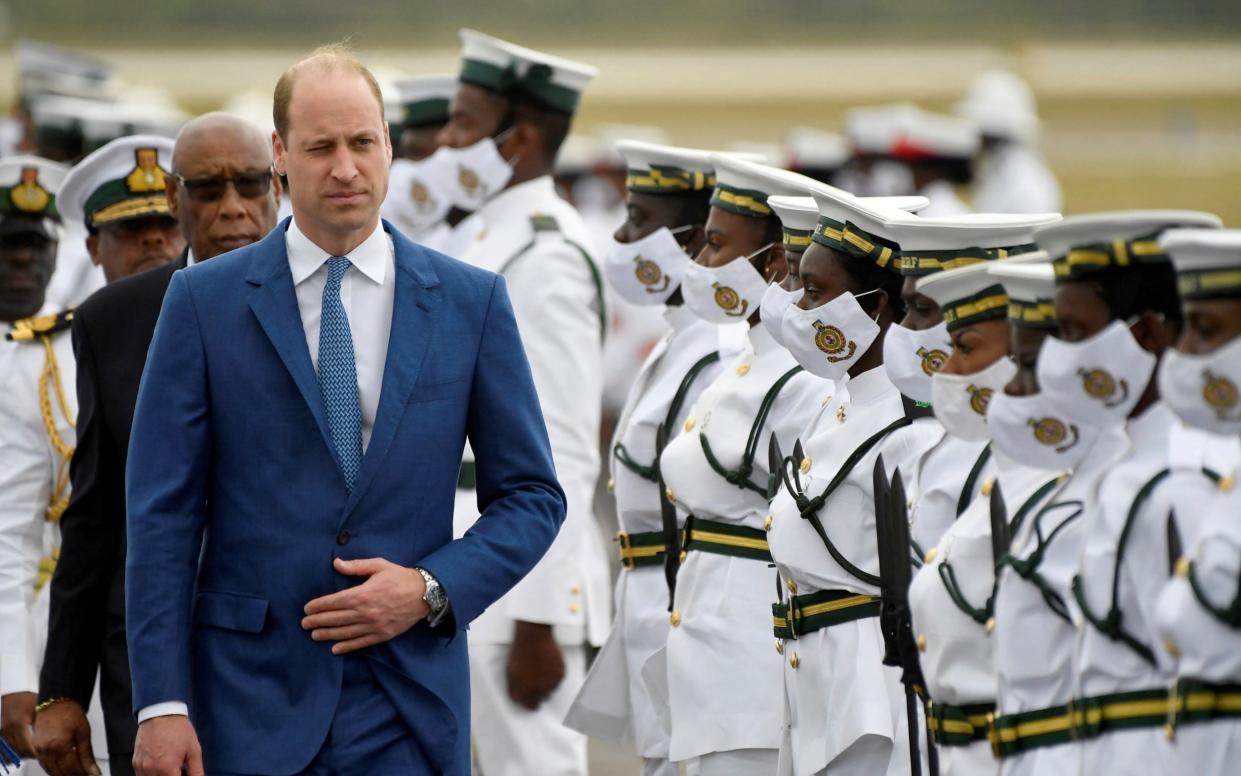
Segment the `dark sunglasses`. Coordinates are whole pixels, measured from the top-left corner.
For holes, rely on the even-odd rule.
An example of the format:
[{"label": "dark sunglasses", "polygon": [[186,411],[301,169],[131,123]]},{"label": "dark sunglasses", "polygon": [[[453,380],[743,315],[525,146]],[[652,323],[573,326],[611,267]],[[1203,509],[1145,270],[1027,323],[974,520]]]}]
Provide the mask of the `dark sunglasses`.
[{"label": "dark sunglasses", "polygon": [[231,183],[242,198],[253,199],[266,196],[270,190],[273,174],[272,169],[259,172],[245,172],[232,177],[218,176],[206,176],[194,178],[185,178],[179,175],[174,176],[180,185],[184,187],[191,199],[201,202],[216,202],[224,196],[227,186]]}]

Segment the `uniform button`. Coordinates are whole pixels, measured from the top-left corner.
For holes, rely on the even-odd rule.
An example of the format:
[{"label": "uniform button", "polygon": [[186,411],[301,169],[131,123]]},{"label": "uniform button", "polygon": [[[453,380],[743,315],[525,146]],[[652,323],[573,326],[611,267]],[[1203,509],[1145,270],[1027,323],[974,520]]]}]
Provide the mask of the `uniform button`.
[{"label": "uniform button", "polygon": [[674,610],[670,615],[669,620],[672,627],[678,627],[682,621],[682,617],[680,611]]},{"label": "uniform button", "polygon": [[665,496],[667,501],[671,504],[675,504],[675,499],[674,494],[670,487],[665,487]]},{"label": "uniform button", "polygon": [[794,579],[788,578],[786,581],[787,587],[790,593],[795,594],[797,593],[798,588],[797,584]]},{"label": "uniform button", "polygon": [[607,492],[612,495],[615,491],[615,482],[613,478],[609,478],[607,485]]},{"label": "uniform button", "polygon": [[980,490],[981,495],[986,496],[990,496],[993,488],[994,480],[988,477],[981,485]]},{"label": "uniform button", "polygon": [[790,657],[790,661],[789,661],[791,668],[796,669],[799,667],[800,663],[799,657],[797,653],[793,652]]},{"label": "uniform button", "polygon": [[775,649],[778,655],[784,655],[784,646],[781,640],[777,639],[775,642]]},{"label": "uniform button", "polygon": [[765,531],[770,531],[773,523],[773,516],[769,513],[765,518],[763,526]]},{"label": "uniform button", "polygon": [[571,614],[577,614],[580,610],[580,606],[576,603],[571,603],[568,608]]},{"label": "uniform button", "polygon": [[836,414],[836,418],[839,423],[843,423],[846,418],[846,409],[844,405],[840,405],[837,409]]},{"label": "uniform button", "polygon": [[920,652],[925,652],[927,647],[927,640],[925,634],[919,634],[916,641],[918,648]]},{"label": "uniform button", "polygon": [[991,617],[986,620],[985,627],[986,632],[989,636],[994,631],[995,625],[995,617]]},{"label": "uniform button", "polygon": [[804,457],[799,467],[802,474],[806,474],[810,471],[812,464],[812,459],[809,457]]},{"label": "uniform button", "polygon": [[736,374],[740,376],[745,376],[750,370],[750,363],[742,363],[736,367]]},{"label": "uniform button", "polygon": [[689,417],[685,422],[684,427],[684,432],[690,432],[694,428],[695,424],[695,420],[693,417]]},{"label": "uniform button", "polygon": [[1174,566],[1174,574],[1178,577],[1184,578],[1189,576],[1190,566],[1190,562],[1186,557],[1181,557],[1176,562]]},{"label": "uniform button", "polygon": [[351,538],[351,533],[347,530],[341,530],[336,537],[336,541],[338,545],[343,546],[348,544]]},{"label": "uniform button", "polygon": [[679,562],[683,564],[687,560],[688,552],[682,549],[679,556]]},{"label": "uniform button", "polygon": [[1179,649],[1176,643],[1169,639],[1165,641],[1164,646],[1169,655],[1173,657],[1179,657]]},{"label": "uniform button", "polygon": [[821,407],[825,408],[827,405],[831,400],[832,396],[828,395],[823,399],[821,403]]},{"label": "uniform button", "polygon": [[1171,741],[1175,741],[1175,729],[1173,724],[1169,722],[1164,724],[1163,729],[1167,740]]},{"label": "uniform button", "polygon": [[580,595],[581,591],[580,585],[576,585],[571,586],[570,591],[571,595]]},{"label": "uniform button", "polygon": [[1218,489],[1222,492],[1230,492],[1235,486],[1236,482],[1235,477],[1231,475],[1220,477],[1218,484]]},{"label": "uniform button", "polygon": [[938,551],[937,547],[932,547],[925,553],[924,560],[924,564],[929,564],[933,562],[938,555]]}]

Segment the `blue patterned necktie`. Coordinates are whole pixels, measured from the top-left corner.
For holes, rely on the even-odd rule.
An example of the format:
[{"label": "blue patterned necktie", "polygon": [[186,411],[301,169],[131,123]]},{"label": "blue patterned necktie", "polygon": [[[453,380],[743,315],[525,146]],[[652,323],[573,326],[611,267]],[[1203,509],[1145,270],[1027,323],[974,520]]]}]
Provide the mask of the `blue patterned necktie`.
[{"label": "blue patterned necktie", "polygon": [[348,490],[352,491],[362,461],[362,423],[353,344],[348,320],[340,295],[342,280],[351,263],[347,258],[334,256],[327,260],[328,278],[323,292],[319,343],[318,380],[326,410],[328,423]]}]

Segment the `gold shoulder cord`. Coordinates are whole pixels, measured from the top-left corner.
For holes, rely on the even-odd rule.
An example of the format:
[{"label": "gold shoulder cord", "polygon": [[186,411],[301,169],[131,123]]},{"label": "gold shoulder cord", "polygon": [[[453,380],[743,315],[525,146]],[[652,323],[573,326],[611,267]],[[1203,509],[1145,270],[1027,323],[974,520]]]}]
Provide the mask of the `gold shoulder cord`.
[{"label": "gold shoulder cord", "polygon": [[[70,411],[65,395],[58,364],[54,352],[51,335],[39,335],[46,354],[45,363],[38,382],[40,409],[46,432],[53,449],[60,459],[46,515],[47,520],[56,524],[69,504],[69,470],[74,448],[66,444],[58,430],[51,395],[51,387],[55,388],[55,397],[61,413],[71,428],[76,426],[75,419]],[[41,558],[35,588],[36,592],[42,589],[50,579],[58,558],[59,548],[55,548],[51,557]]]}]

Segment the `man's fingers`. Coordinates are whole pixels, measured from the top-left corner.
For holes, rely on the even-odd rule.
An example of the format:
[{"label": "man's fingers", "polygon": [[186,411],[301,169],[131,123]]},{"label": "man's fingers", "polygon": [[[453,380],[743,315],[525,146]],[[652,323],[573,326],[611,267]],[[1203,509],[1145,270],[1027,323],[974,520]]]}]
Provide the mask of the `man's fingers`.
[{"label": "man's fingers", "polygon": [[95,776],[99,776],[101,772],[95,760],[91,745],[91,738],[89,726],[78,726],[74,731],[77,759],[78,772]]},{"label": "man's fingers", "polygon": [[358,638],[340,642],[332,646],[332,653],[336,655],[341,655],[368,647],[386,640],[385,638],[377,634],[372,633]]},{"label": "man's fingers", "polygon": [[344,627],[326,628],[315,629],[311,634],[314,641],[350,641],[374,633],[373,627],[368,624],[353,624]]},{"label": "man's fingers", "polygon": [[314,599],[305,605],[304,612],[307,616],[329,611],[352,609],[355,597],[354,588],[348,589]]},{"label": "man's fingers", "polygon": [[390,563],[381,558],[372,558],[349,560],[337,558],[334,561],[334,566],[339,573],[349,576],[369,576],[384,570]]},{"label": "man's fingers", "polygon": [[202,751],[201,746],[196,744],[189,752],[187,758],[188,772],[188,776],[205,776],[205,770],[203,762]]},{"label": "man's fingers", "polygon": [[302,621],[302,627],[307,630],[314,630],[324,628],[335,628],[363,623],[365,619],[358,611],[350,609],[325,611],[305,617]]}]

